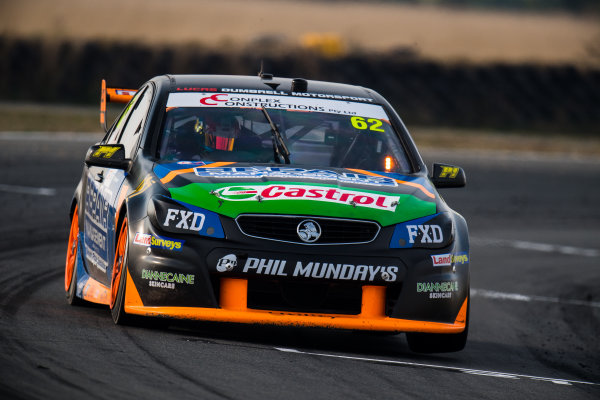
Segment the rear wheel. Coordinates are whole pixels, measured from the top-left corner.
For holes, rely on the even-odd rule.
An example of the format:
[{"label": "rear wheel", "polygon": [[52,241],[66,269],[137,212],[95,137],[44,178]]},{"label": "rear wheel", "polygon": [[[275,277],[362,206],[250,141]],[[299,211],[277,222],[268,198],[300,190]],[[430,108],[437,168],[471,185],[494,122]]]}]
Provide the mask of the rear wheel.
[{"label": "rear wheel", "polygon": [[65,289],[67,302],[72,305],[82,304],[84,302],[76,296],[77,277],[76,270],[78,239],[79,230],[78,215],[78,207],[76,206],[72,217],[67,250],[65,269]]},{"label": "rear wheel", "polygon": [[469,324],[469,320],[470,298],[467,307],[467,311],[465,329],[463,332],[456,334],[443,334],[421,333],[407,332],[406,334],[408,345],[411,351],[419,353],[440,353],[461,351],[465,346],[467,341]]},{"label": "rear wheel", "polygon": [[126,324],[130,322],[131,317],[125,313],[124,307],[127,271],[128,235],[128,227],[127,218],[124,218],[120,228],[115,252],[115,256],[112,273],[111,286],[111,298],[110,305],[112,317],[115,324]]}]

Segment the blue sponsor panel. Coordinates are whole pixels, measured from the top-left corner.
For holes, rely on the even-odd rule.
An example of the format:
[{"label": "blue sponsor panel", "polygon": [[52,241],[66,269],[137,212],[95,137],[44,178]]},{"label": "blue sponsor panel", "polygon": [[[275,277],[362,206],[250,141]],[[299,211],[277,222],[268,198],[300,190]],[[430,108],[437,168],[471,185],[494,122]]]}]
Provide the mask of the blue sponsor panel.
[{"label": "blue sponsor panel", "polygon": [[337,173],[337,172],[325,169],[311,169],[284,167],[270,167],[255,166],[251,167],[231,167],[209,168],[195,168],[194,171],[197,176],[203,177],[259,179],[264,178],[300,179],[317,180],[334,180],[343,183],[363,184],[367,185],[388,186],[397,186],[397,184],[393,179],[385,177],[368,175],[352,172]]},{"label": "blue sponsor panel", "polygon": [[163,164],[159,164],[154,167],[153,171],[159,179],[163,179],[165,177],[171,172],[195,167],[199,166],[208,165],[212,162],[196,161],[181,161],[179,162]]},{"label": "blue sponsor panel", "polygon": [[195,206],[185,203],[177,201],[177,202],[190,210],[190,211],[204,215],[204,223],[202,227],[197,232],[199,235],[212,237],[217,238],[223,238],[225,237],[223,229],[218,214],[208,210]]},{"label": "blue sponsor panel", "polygon": [[85,259],[91,266],[106,272],[108,265],[108,250],[107,246],[110,215],[110,204],[106,198],[107,192],[101,190],[101,186],[94,181],[94,179],[88,176],[86,188],[85,205],[84,230],[84,251]]},{"label": "blue sponsor panel", "polygon": [[[243,167],[229,167],[203,168],[203,166],[212,164],[209,162],[192,162],[184,161],[181,162],[157,165],[154,169],[155,174],[161,179],[165,177],[170,172],[185,169],[192,169],[196,176],[207,178],[238,179],[250,179],[273,178],[311,180],[328,180],[337,181],[341,183],[371,185],[393,187],[398,186],[397,182],[391,177],[377,176],[352,172],[344,172],[340,173],[326,169],[311,169],[284,167],[265,167],[261,166]],[[409,180],[413,178],[404,177]]]},{"label": "blue sponsor panel", "polygon": [[396,226],[390,242],[390,248],[405,248],[422,247],[420,243],[441,243],[446,240],[441,229],[438,225],[426,224],[431,220],[440,215],[439,213],[413,220],[398,224]]},{"label": "blue sponsor panel", "polygon": [[405,182],[413,183],[417,183],[421,185],[431,192],[435,192],[434,187],[430,184],[428,180],[423,180],[422,178],[415,176],[411,176],[405,175],[398,173],[393,172],[377,171],[368,171],[379,175],[384,176],[390,179]]},{"label": "blue sponsor panel", "polygon": [[164,196],[157,196],[153,198],[154,207],[156,211],[156,222],[161,229],[174,233],[195,234],[215,238],[225,238],[220,219],[217,213],[179,201],[168,198]]},{"label": "blue sponsor panel", "polygon": [[75,269],[76,276],[77,280],[76,285],[76,296],[82,298],[83,296],[83,289],[89,278],[89,274],[87,273],[83,259],[83,255],[82,248],[83,250],[82,241],[83,234],[79,232],[78,241],[78,248]]},{"label": "blue sponsor panel", "polygon": [[86,184],[83,234],[83,255],[91,276],[102,282],[107,283],[112,271],[112,259],[109,255],[114,254],[114,245],[115,229],[114,222],[116,211],[116,200],[125,177],[125,171],[113,169],[106,169],[101,174],[101,179],[97,179],[100,174],[96,171],[89,170]]}]

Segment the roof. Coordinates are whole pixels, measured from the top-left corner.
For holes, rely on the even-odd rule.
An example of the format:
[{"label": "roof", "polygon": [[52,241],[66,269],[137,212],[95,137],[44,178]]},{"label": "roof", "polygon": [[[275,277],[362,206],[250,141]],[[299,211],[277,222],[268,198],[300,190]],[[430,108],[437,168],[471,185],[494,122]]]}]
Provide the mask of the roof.
[{"label": "roof", "polygon": [[[379,96],[373,91],[364,87],[346,84],[312,80],[306,80],[299,78],[266,77],[254,76],[219,75],[166,75],[155,79],[170,81],[169,92],[186,91],[190,91],[199,92],[203,91],[210,92],[210,89],[220,89],[224,88],[235,89],[245,89],[256,90],[264,94],[277,94],[281,92],[288,94],[292,92],[304,92],[308,94],[312,94],[335,95],[377,100]],[[306,85],[306,90],[302,90],[302,86],[305,81]],[[295,90],[291,90],[293,85],[295,85]]]}]

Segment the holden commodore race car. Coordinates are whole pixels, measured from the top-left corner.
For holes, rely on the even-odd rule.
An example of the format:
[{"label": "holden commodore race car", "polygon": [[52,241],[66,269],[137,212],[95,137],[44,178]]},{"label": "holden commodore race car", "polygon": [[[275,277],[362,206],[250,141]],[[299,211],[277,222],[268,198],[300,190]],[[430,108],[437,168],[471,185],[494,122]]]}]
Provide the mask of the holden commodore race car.
[{"label": "holden commodore race car", "polygon": [[351,85],[274,77],[268,73],[257,76],[171,75],[155,77],[136,90],[108,88],[103,80],[100,122],[106,127],[106,101],[128,103],[101,141],[88,149],[81,179],[75,191],[70,208],[71,223],[65,271],[65,287],[68,303],[92,302],[109,305],[115,324],[130,323],[142,316],[244,323],[406,333],[410,349],[421,352],[460,351],[466,344],[469,321],[469,243],[465,219],[449,208],[436,189],[465,186],[466,178],[461,167],[434,163],[430,176],[404,124],[386,100],[372,90]]}]

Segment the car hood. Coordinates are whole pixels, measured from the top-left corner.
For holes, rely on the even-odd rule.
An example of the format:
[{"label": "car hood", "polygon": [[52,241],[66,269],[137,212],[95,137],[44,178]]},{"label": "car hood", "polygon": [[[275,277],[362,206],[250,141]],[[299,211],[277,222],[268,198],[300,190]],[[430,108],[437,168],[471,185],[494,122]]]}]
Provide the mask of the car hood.
[{"label": "car hood", "polygon": [[436,213],[438,195],[428,179],[422,177],[353,169],[328,168],[324,169],[312,169],[273,165],[258,165],[224,162],[207,163],[201,162],[180,162],[167,164],[157,164],[153,171],[175,200],[206,209],[231,218],[250,213],[323,216],[377,221],[380,225],[385,226],[407,221]]}]

